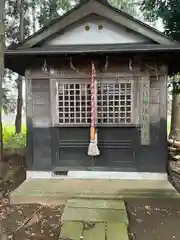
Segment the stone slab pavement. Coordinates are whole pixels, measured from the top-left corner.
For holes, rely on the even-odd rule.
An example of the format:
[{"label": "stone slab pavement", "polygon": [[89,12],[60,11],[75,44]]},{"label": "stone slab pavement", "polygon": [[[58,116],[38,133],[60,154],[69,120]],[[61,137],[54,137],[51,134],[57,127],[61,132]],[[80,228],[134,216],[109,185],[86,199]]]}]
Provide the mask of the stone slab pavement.
[{"label": "stone slab pavement", "polygon": [[120,240],[118,239],[124,240],[128,240],[128,235],[127,228],[129,224],[125,206],[124,201],[120,200],[112,200],[80,199],[71,199],[67,201],[64,212],[62,216],[62,225],[60,237],[59,239],[88,240],[96,239],[101,240]]}]

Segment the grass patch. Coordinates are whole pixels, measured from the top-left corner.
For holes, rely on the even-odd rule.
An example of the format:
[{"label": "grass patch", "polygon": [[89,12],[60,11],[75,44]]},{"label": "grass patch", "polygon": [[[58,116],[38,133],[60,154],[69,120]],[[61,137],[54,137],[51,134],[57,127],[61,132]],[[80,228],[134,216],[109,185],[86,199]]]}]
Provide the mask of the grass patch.
[{"label": "grass patch", "polygon": [[15,149],[24,148],[26,145],[26,126],[24,125],[22,125],[22,132],[20,134],[16,134],[15,131],[15,126],[11,125],[7,126],[3,126],[3,139],[4,149],[10,150]]},{"label": "grass patch", "polygon": [[167,130],[169,136],[171,124],[171,116],[168,116],[167,121]]}]

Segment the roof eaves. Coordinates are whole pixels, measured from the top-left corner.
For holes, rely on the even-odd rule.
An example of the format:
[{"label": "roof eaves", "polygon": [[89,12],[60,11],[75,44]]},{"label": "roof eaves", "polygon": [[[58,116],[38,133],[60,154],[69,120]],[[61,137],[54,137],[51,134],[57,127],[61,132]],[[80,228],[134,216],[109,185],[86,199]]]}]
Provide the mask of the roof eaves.
[{"label": "roof eaves", "polygon": [[41,55],[47,55],[70,54],[77,53],[75,54],[88,53],[101,53],[106,52],[110,53],[121,52],[129,52],[127,53],[134,52],[173,52],[180,51],[180,45],[176,45],[172,44],[172,45],[151,44],[138,44],[134,45],[124,44],[105,44],[100,46],[98,44],[94,45],[74,45],[68,46],[70,45],[66,45],[59,47],[49,47],[51,48],[38,47],[26,49],[6,50],[5,52],[5,56],[17,55],[19,56],[32,55],[36,56]]}]

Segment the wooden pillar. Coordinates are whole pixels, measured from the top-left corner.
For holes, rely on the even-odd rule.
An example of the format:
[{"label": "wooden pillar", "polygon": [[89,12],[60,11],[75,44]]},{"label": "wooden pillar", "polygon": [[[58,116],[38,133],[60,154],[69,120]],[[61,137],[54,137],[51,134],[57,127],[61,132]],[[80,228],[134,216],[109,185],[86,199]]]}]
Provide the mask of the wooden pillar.
[{"label": "wooden pillar", "polygon": [[32,87],[31,78],[31,74],[29,70],[27,70],[25,74],[26,84],[26,126],[27,132],[26,145],[27,152],[26,153],[26,160],[27,166],[29,169],[33,163],[33,129],[32,124],[33,110],[32,93]]},{"label": "wooden pillar", "polygon": [[[166,65],[162,65],[160,68],[160,116],[161,122],[160,120],[161,127],[160,125],[161,133],[160,131],[161,139],[165,141],[167,140],[167,89],[168,71],[168,67]],[[175,134],[177,137],[177,139],[180,138],[179,136],[179,132],[178,130],[176,134]]]},{"label": "wooden pillar", "polygon": [[54,80],[52,76],[52,80],[51,78],[49,81],[50,86],[49,84],[50,96],[50,100],[51,116],[51,125],[53,126],[59,122],[59,111],[58,100],[59,102],[57,91],[57,82],[55,78]]},{"label": "wooden pillar", "polygon": [[168,69],[166,65],[162,65],[160,68],[160,115],[161,119],[167,119],[167,85],[168,73]]},{"label": "wooden pillar", "polygon": [[30,72],[28,69],[25,74],[26,82],[26,116],[32,119],[33,114],[32,103],[32,86]]},{"label": "wooden pillar", "polygon": [[150,87],[150,79],[148,70],[146,69],[144,73],[141,78],[141,91],[140,106],[141,124],[141,145],[149,145],[150,143],[150,122],[149,111]]}]

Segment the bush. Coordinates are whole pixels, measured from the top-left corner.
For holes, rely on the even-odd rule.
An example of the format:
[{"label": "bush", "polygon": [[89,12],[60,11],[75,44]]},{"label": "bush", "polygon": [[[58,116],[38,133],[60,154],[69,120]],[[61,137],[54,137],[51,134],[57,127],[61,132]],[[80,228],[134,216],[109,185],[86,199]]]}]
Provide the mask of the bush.
[{"label": "bush", "polygon": [[26,130],[25,126],[22,126],[22,132],[19,134],[15,134],[15,127],[13,126],[3,126],[3,139],[4,149],[10,150],[15,149],[24,148],[26,145]]}]

